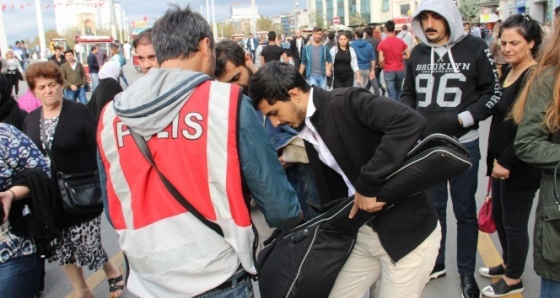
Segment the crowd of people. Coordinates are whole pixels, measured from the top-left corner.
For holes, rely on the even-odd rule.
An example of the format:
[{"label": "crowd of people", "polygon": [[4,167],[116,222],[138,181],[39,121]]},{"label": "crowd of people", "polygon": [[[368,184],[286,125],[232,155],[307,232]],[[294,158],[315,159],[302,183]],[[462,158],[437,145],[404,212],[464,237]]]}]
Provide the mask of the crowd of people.
[{"label": "crowd of people", "polygon": [[[12,72],[0,76],[0,140],[3,162],[0,166],[0,220],[0,291],[3,297],[34,297],[44,286],[44,256],[63,267],[77,297],[92,297],[81,268],[104,269],[112,298],[122,295],[126,283],[118,267],[111,263],[100,241],[101,210],[77,215],[53,207],[58,233],[46,243],[33,238],[22,225],[36,197],[57,203],[62,200],[56,178],[58,174],[98,171],[105,214],[117,234],[129,268],[126,289],[138,297],[253,297],[252,276],[256,275],[255,250],[261,230],[251,223],[251,200],[263,214],[268,227],[288,228],[318,215],[324,205],[342,197],[355,196],[350,218],[359,210],[375,213],[393,205],[359,230],[354,247],[331,288],[330,297],[362,297],[380,279],[379,297],[419,297],[428,281],[448,275],[446,264],[447,204],[451,200],[457,224],[457,265],[462,297],[500,297],[524,291],[522,278],[529,249],[529,217],[535,195],[540,188],[533,237],[534,270],[541,278],[540,297],[560,297],[560,216],[555,171],[560,162],[560,7],[555,10],[554,29],[547,36],[539,23],[527,15],[514,14],[495,27],[492,44],[479,36],[481,28],[466,26],[457,7],[452,0],[426,0],[421,2],[410,23],[397,33],[394,21],[386,21],[383,32],[380,27],[369,27],[351,32],[325,32],[317,26],[308,41],[298,30],[288,44],[271,31],[268,44],[260,53],[260,67],[256,66],[258,39],[251,36],[242,45],[232,40],[215,41],[208,23],[199,13],[174,5],[149,29],[139,34],[132,43],[144,75],[128,87],[118,45],[112,48],[113,59],[97,63],[95,46],[87,63],[96,66],[94,89],[90,101],[85,96],[85,73],[71,50],[56,52],[49,62],[32,63],[25,70],[14,56],[5,62],[23,74],[32,96],[38,99],[41,107],[24,111],[14,97]],[[436,132],[457,138],[469,153],[471,169],[422,193],[395,201],[377,196],[384,182],[401,165],[416,141]],[[486,171],[491,181],[493,212],[504,261],[476,269],[478,230],[476,195],[481,151],[487,150]],[[479,122],[492,117],[487,148],[480,148]],[[474,277],[476,272],[484,277],[500,279],[481,288]],[[184,201],[196,211],[187,213]],[[383,71],[385,87],[379,79]],[[123,91],[121,77],[127,86]]]}]

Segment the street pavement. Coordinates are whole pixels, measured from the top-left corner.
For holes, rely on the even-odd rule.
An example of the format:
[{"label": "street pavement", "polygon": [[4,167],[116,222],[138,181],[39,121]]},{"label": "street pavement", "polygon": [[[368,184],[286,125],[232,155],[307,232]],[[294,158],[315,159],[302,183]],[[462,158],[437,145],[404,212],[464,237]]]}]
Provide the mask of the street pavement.
[{"label": "street pavement", "polygon": [[[448,229],[446,263],[447,275],[439,279],[430,281],[426,286],[422,294],[421,298],[436,298],[457,297],[461,296],[460,282],[456,267],[456,223],[450,202],[448,208]],[[42,297],[49,298],[72,297],[72,288],[61,267],[57,264],[46,262],[45,288]],[[497,265],[500,261],[501,248],[496,233],[488,237],[482,232],[479,241],[479,252],[477,256],[476,268]],[[110,258],[124,270],[123,258],[118,245],[118,236],[108,223],[104,215],[102,215],[102,243]],[[479,172],[479,183],[477,197],[477,207],[482,204],[486,191],[487,179],[484,175],[486,170],[485,159],[486,154],[489,120],[481,122],[481,130],[480,144],[482,155]],[[533,270],[532,253],[532,245],[529,251],[523,279],[525,291],[522,295],[513,295],[508,297],[539,297],[540,279]],[[95,272],[84,267],[84,274],[87,278],[88,284],[93,290],[95,297],[107,297],[109,292],[105,276],[102,270]],[[263,240],[270,232],[262,216],[258,210],[252,210],[255,225],[260,228]],[[135,70],[131,61],[124,68],[124,73],[131,84],[142,75]],[[475,272],[475,276],[481,289],[492,281]],[[532,238],[534,221],[535,199],[529,225],[529,232]],[[27,89],[26,83],[22,81],[20,95],[24,94]],[[125,291],[122,298],[135,297],[131,293]],[[377,297],[375,287],[369,297]],[[88,98],[92,95],[88,92]]]}]

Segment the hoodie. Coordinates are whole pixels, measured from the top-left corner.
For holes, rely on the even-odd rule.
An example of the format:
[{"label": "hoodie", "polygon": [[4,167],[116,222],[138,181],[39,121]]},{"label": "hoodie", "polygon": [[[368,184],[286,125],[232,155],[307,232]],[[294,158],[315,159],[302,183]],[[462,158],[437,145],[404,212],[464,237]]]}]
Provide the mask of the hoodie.
[{"label": "hoodie", "polygon": [[184,105],[189,99],[198,85],[210,79],[210,77],[202,73],[178,69],[166,69],[158,68],[152,70],[135,82],[134,88],[129,88],[116,96],[113,102],[113,106],[116,113],[124,124],[134,129],[135,132],[144,137],[147,138],[161,131],[168,126],[169,126]]},{"label": "hoodie", "polygon": [[375,51],[372,46],[369,42],[363,39],[356,39],[349,44],[355,50],[358,61],[358,66],[360,70],[370,70],[372,61],[376,60]]},{"label": "hoodie", "polygon": [[[407,65],[405,81],[401,98],[401,102],[415,109],[423,115],[428,123],[425,134],[440,133],[458,137],[461,142],[475,141],[479,137],[478,130],[478,123],[492,115],[495,107],[501,98],[501,89],[498,79],[494,60],[486,43],[481,39],[467,35],[463,30],[463,25],[461,15],[455,3],[451,0],[424,0],[420,4],[412,20],[411,25],[414,33],[422,42],[413,49]],[[443,17],[447,21],[449,32],[449,41],[443,45],[436,45],[429,41],[422,27],[420,16],[425,11],[435,12]]]}]

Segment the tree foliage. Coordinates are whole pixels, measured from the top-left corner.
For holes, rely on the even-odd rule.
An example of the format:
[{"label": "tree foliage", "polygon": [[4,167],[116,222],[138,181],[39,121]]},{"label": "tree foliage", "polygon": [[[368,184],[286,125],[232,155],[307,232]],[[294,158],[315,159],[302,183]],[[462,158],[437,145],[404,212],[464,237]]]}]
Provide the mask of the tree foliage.
[{"label": "tree foliage", "polygon": [[256,25],[256,30],[259,31],[271,31],[275,30],[275,27],[273,23],[272,19],[265,17],[261,17],[257,20]]},{"label": "tree foliage", "polygon": [[356,15],[351,15],[349,19],[349,24],[350,26],[357,25],[362,25],[367,24],[365,17],[364,17],[359,13],[354,14]]},{"label": "tree foliage", "polygon": [[461,0],[459,7],[459,10],[462,16],[463,20],[467,21],[471,21],[479,17],[480,9],[478,0]]},{"label": "tree foliage", "polygon": [[218,24],[218,35],[227,39],[229,39],[232,35],[237,33],[236,27],[231,23],[220,23],[222,24]]}]

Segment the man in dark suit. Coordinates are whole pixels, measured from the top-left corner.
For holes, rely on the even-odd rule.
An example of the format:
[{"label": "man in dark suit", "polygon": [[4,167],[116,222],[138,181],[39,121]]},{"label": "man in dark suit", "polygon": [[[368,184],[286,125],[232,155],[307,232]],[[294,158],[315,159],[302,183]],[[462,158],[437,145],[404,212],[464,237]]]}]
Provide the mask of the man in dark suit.
[{"label": "man in dark suit", "polygon": [[249,37],[246,42],[247,47],[246,47],[251,55],[251,57],[254,64],[256,56],[255,54],[257,49],[259,45],[259,40],[257,37],[253,37],[253,34],[250,34]]},{"label": "man in dark suit", "polygon": [[291,41],[289,55],[292,59],[295,67],[299,69],[301,62],[301,55],[303,48],[303,46],[307,43],[307,39],[303,38],[300,30],[295,30],[296,37]]}]

